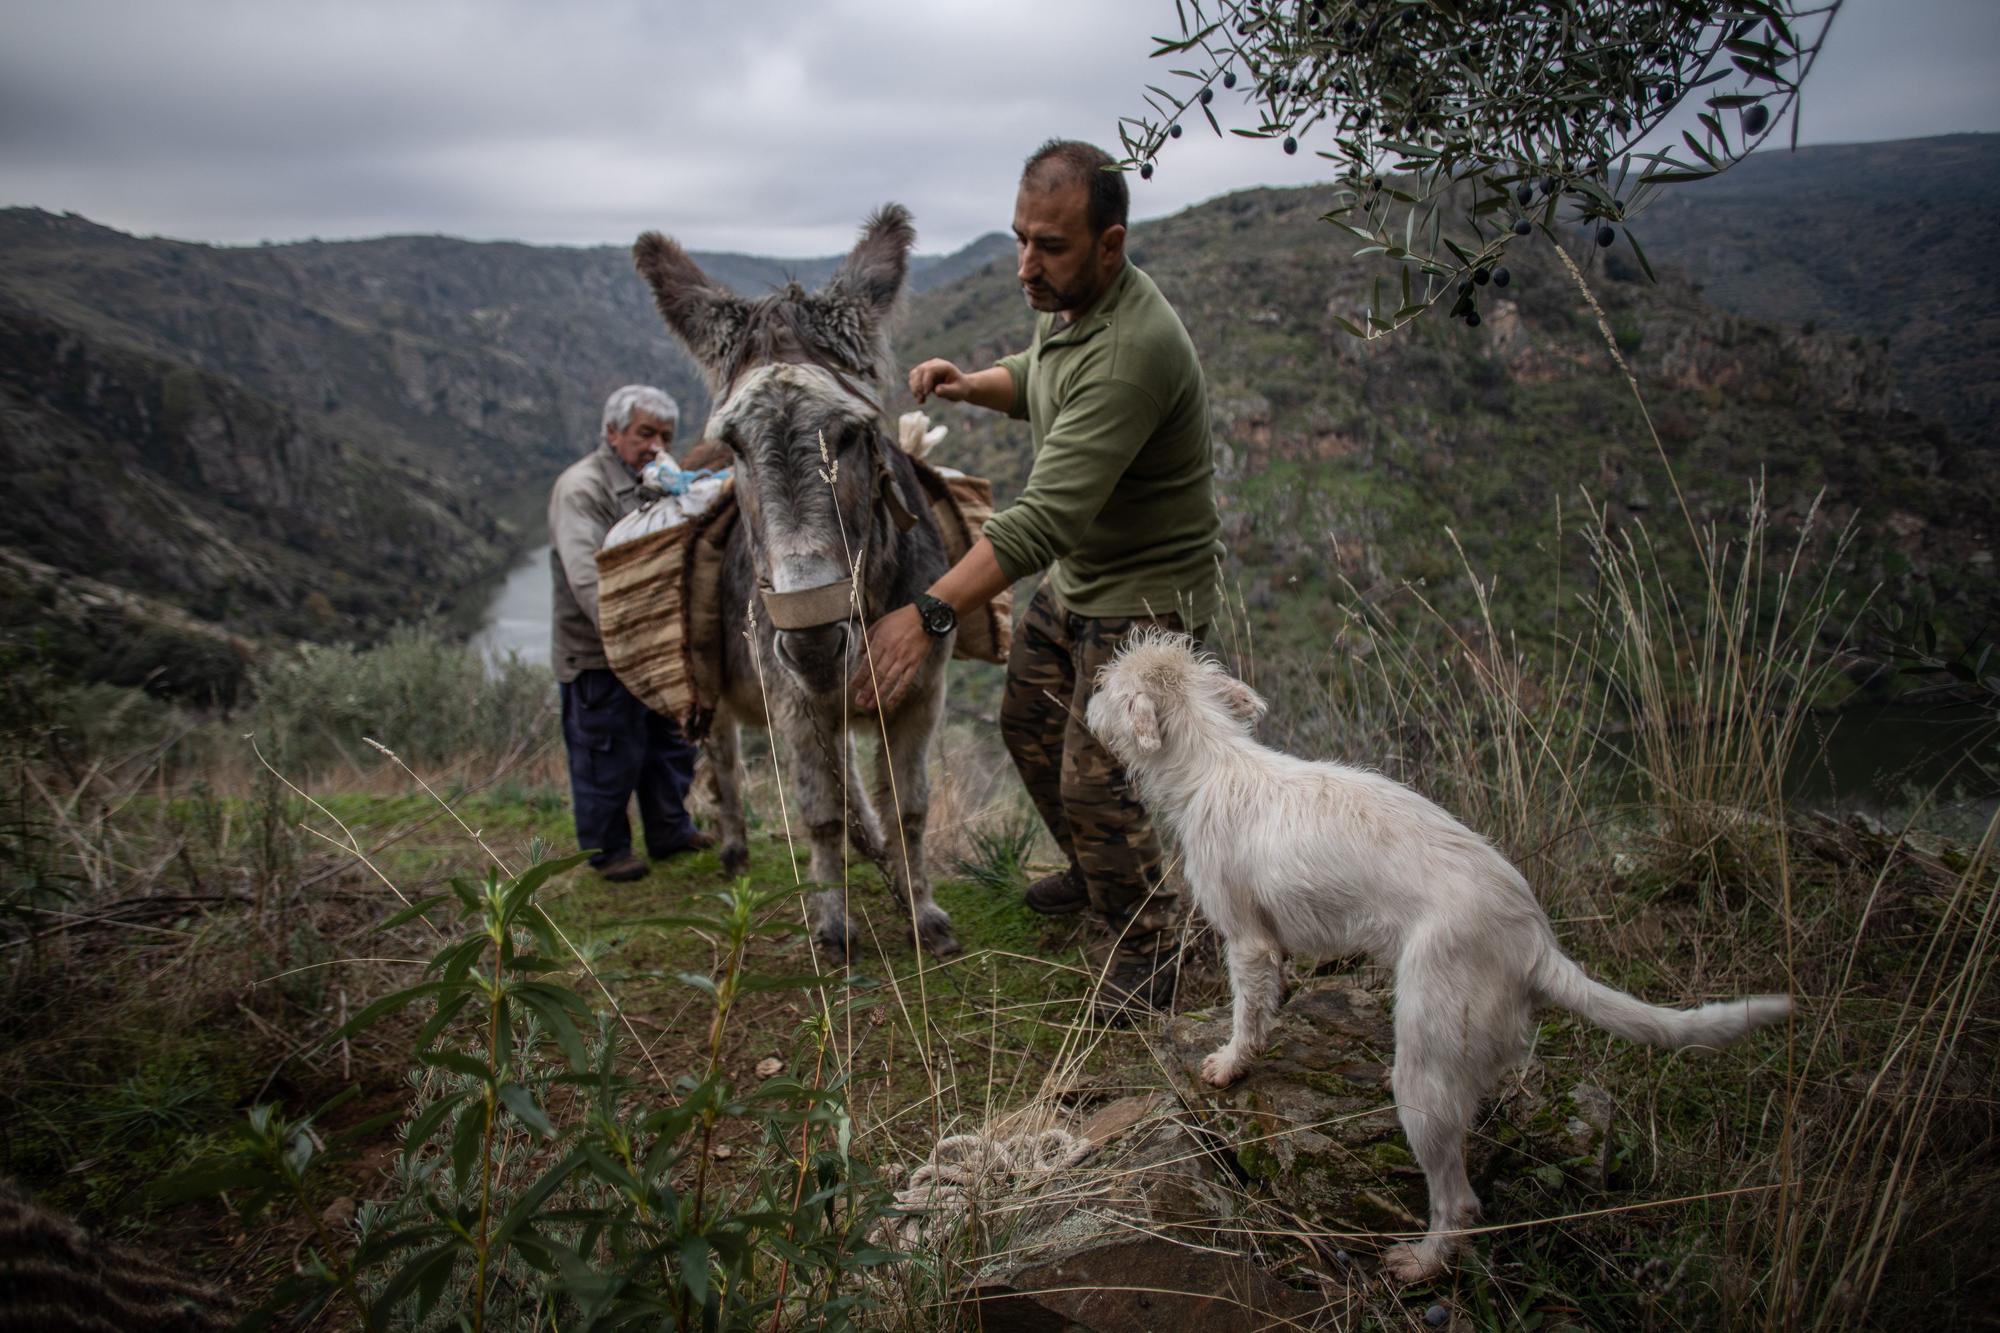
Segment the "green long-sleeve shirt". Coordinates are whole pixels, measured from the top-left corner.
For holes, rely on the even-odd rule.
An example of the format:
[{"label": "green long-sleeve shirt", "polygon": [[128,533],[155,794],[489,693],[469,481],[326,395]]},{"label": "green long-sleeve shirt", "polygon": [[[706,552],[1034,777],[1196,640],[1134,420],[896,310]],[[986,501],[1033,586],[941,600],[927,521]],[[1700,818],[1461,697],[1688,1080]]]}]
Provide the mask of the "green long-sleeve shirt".
[{"label": "green long-sleeve shirt", "polygon": [[1213,482],[1212,447],[1203,376],[1193,344],[1175,312],[1146,274],[1128,262],[1107,291],[1078,320],[1060,328],[1051,314],[1042,315],[1029,350],[1001,360],[1014,381],[1014,416],[1029,419],[1037,452],[1023,496],[984,526],[1002,570],[1013,580],[1052,566],[1050,587],[1069,612],[1094,618],[1180,613],[1190,629],[1214,620],[1221,541]]}]

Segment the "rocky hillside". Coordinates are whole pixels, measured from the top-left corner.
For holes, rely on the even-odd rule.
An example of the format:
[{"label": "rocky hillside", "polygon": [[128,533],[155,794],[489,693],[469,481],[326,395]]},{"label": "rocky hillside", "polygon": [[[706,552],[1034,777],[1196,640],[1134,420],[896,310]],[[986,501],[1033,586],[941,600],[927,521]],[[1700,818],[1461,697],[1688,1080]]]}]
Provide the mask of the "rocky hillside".
[{"label": "rocky hillside", "polygon": [[[708,406],[696,371],[667,336],[622,247],[572,250],[406,236],[365,242],[222,248],[127,236],[78,218],[19,209],[0,212],[0,506],[0,627],[52,631],[57,658],[80,674],[203,694],[230,692],[214,644],[272,637],[369,638],[392,623],[442,612],[534,540],[531,515],[547,482],[595,436],[602,398],[620,383],[649,378],[678,395],[695,423]],[[784,261],[725,254],[700,256],[716,279],[754,293],[786,280],[822,281],[837,260]],[[129,591],[129,600],[47,603],[46,584],[5,570],[48,569]],[[917,283],[958,273],[978,247],[916,262]],[[157,650],[134,656],[135,639]]]},{"label": "rocky hillside", "polygon": [[1878,341],[1886,347],[1901,405],[1934,416],[1983,449],[2000,451],[2000,304],[1988,283],[1968,276],[1968,256],[1991,254],[2000,243],[2000,134],[1970,135],[1759,153],[1747,164],[1691,188],[1666,191],[1640,221],[1650,257],[1678,268],[1701,287],[1706,300],[1729,312]]},{"label": "rocky hillside", "polygon": [[[1637,376],[1672,469],[1671,477],[1577,287],[1542,236],[1515,245],[1507,288],[1484,288],[1480,328],[1429,318],[1400,334],[1364,344],[1334,325],[1366,304],[1373,274],[1322,221],[1314,191],[1257,191],[1228,196],[1136,230],[1131,251],[1179,308],[1203,357],[1220,441],[1233,576],[1269,631],[1323,638],[1325,598],[1343,578],[1365,590],[1420,578],[1433,585],[1458,578],[1454,533],[1481,575],[1499,575],[1501,605],[1529,624],[1548,613],[1584,562],[1579,542],[1555,551],[1557,516],[1574,533],[1588,497],[1612,523],[1643,522],[1671,535],[1685,531],[1673,504],[1676,481],[1701,522],[1736,523],[1750,482],[1763,476],[1781,530],[1798,522],[1823,491],[1821,530],[1857,525],[1843,578],[1857,598],[1879,583],[1891,602],[1929,605],[1974,628],[2000,609],[1994,558],[2000,495],[1989,449],[1905,408],[1913,400],[1881,340],[1752,320],[1718,309],[1670,269],[1655,286],[1615,251],[1580,254],[1587,278]],[[926,296],[901,341],[907,359],[940,354],[982,364],[1025,343],[1030,320],[1005,265]],[[949,407],[957,461],[989,470],[1007,491],[1024,480],[1029,451],[1025,427]]]},{"label": "rocky hillside", "polygon": [[[1236,580],[1275,629],[1319,616],[1341,576],[1363,587],[1455,577],[1450,528],[1517,616],[1538,617],[1578,552],[1550,553],[1558,509],[1573,531],[1586,498],[1609,503],[1611,521],[1663,521],[1677,481],[1702,519],[1728,519],[1760,473],[1782,521],[1797,519],[1823,489],[1832,520],[1858,524],[1848,583],[1979,623],[1995,609],[1992,366],[2000,362],[2000,303],[1944,262],[1954,245],[1978,254],[2000,237],[2000,139],[1968,137],[1759,156],[1722,179],[1683,190],[1646,215],[1641,233],[1665,280],[1647,284],[1621,250],[1584,255],[1590,280],[1642,385],[1674,474],[1669,476],[1577,290],[1540,236],[1515,246],[1509,287],[1486,290],[1478,330],[1432,318],[1399,336],[1361,344],[1333,324],[1366,303],[1372,273],[1327,225],[1315,191],[1246,191],[1135,228],[1131,250],[1182,310],[1211,377]],[[60,654],[82,674],[132,679],[134,637],[185,635],[184,615],[205,627],[193,658],[213,664],[215,643],[286,637],[369,638],[394,621],[445,611],[531,542],[542,488],[593,436],[604,393],[636,377],[664,384],[698,422],[708,406],[694,371],[664,331],[623,247],[560,249],[418,237],[230,249],[126,236],[74,216],[0,210],[0,629],[56,626]],[[920,258],[901,352],[985,363],[1025,342],[1031,322],[1012,281],[1012,245],[995,234],[954,255]],[[1024,428],[949,408],[953,460],[986,469],[1009,495],[1028,470]],[[710,273],[744,291],[823,279],[835,261],[701,255]],[[91,579],[133,595],[54,613],[45,578],[22,569]]]}]

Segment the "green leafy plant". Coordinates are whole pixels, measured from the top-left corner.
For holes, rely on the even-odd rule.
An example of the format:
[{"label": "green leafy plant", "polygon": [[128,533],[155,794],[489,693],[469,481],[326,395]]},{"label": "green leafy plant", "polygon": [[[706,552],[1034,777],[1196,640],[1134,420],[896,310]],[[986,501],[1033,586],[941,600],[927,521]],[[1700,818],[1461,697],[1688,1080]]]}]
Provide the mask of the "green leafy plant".
[{"label": "green leafy plant", "polygon": [[[1172,69],[1177,90],[1149,84],[1146,113],[1120,121],[1126,164],[1150,178],[1162,153],[1195,113],[1221,136],[1216,90],[1237,91],[1255,118],[1230,134],[1280,142],[1288,155],[1305,146],[1338,165],[1341,193],[1325,218],[1362,241],[1358,256],[1379,255],[1398,266],[1400,291],[1393,299],[1377,289],[1359,322],[1337,320],[1356,337],[1389,333],[1444,300],[1453,316],[1476,325],[1481,289],[1509,281],[1500,261],[1512,240],[1573,224],[1607,248],[1654,190],[1718,175],[1772,135],[1790,112],[1842,0],[1176,0],[1179,36],[1155,38],[1154,57],[1190,62]],[[1692,103],[1698,124],[1669,149],[1639,150],[1675,111]],[[1628,227],[1622,234],[1649,275],[1651,267]]]},{"label": "green leafy plant", "polygon": [[[414,1040],[416,1102],[406,1113],[394,1200],[355,1211],[350,1235],[335,1234],[323,1211],[338,1187],[330,1169],[357,1137],[382,1128],[383,1117],[326,1137],[317,1129],[341,1099],[298,1122],[259,1105],[226,1151],[164,1184],[169,1197],[227,1191],[246,1223],[280,1202],[311,1220],[314,1249],[266,1311],[308,1315],[341,1300],[364,1329],[424,1328],[447,1310],[471,1330],[525,1323],[591,1329],[640,1322],[655,1329],[854,1328],[873,1300],[858,1275],[897,1256],[865,1239],[887,1209],[888,1191],[854,1153],[840,1074],[829,1078],[830,1023],[808,1023],[796,1063],[810,1075],[774,1077],[745,1092],[732,1087],[722,1061],[730,1015],[743,995],[821,983],[819,975],[757,976],[744,970],[745,945],[759,935],[800,933],[802,925],[772,913],[787,893],[761,894],[739,880],[707,914],[644,919],[625,928],[696,929],[721,944],[716,973],[683,972],[678,979],[710,1000],[706,1066],[672,1081],[638,1077],[620,1018],[597,1012],[565,978],[581,960],[534,898],[551,876],[577,865],[578,857],[541,863],[510,879],[492,873],[395,913],[383,928],[424,920],[456,901],[457,921],[417,983],[377,999],[327,1039],[336,1042],[410,1009],[428,1010]],[[725,1185],[716,1166],[738,1121],[757,1127],[760,1146]]]}]

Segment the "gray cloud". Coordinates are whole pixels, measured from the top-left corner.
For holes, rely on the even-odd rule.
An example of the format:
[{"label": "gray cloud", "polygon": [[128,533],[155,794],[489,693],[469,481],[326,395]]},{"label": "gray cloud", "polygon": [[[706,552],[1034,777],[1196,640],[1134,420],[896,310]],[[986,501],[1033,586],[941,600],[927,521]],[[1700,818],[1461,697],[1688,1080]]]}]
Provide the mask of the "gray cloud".
[{"label": "gray cloud", "polygon": [[[925,250],[949,249],[1007,223],[1017,162],[1041,138],[1062,133],[1115,146],[1117,117],[1140,109],[1143,84],[1163,80],[1146,37],[1175,26],[1171,0],[1019,0],[1003,9],[956,0],[895,10],[862,1],[661,5],[612,0],[558,6],[524,0],[344,1],[331,5],[209,0],[163,5],[124,0],[0,0],[0,201],[72,210],[129,230],[227,242],[417,232],[575,244],[619,243],[657,225],[696,247],[803,256],[843,250],[865,211],[893,197],[916,211]],[[1992,58],[2000,44],[2000,7],[1987,0],[1850,0],[1808,89],[1803,139],[1806,143],[2000,128]],[[1324,163],[1197,131],[1172,145],[1153,182],[1133,181],[1136,212],[1155,217],[1232,188],[1319,179]]]}]

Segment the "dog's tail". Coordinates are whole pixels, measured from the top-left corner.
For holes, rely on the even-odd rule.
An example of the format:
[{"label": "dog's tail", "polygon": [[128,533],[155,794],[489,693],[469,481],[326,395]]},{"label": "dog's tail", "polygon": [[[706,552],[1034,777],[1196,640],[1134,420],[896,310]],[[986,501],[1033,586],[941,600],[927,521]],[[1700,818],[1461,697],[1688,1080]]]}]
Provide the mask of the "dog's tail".
[{"label": "dog's tail", "polygon": [[1575,1013],[1618,1036],[1660,1048],[1719,1047],[1730,1044],[1752,1030],[1782,1020],[1792,1011],[1790,998],[1783,995],[1759,995],[1712,1003],[1685,1010],[1652,1005],[1593,979],[1550,940],[1535,969],[1532,980],[1546,1002]]}]

